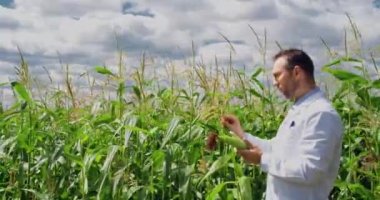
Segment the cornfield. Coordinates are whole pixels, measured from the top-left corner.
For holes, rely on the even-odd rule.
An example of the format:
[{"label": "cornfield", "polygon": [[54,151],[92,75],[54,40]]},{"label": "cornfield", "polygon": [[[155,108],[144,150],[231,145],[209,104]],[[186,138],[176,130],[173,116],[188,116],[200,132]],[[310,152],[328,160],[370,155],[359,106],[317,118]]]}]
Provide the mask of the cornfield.
[{"label": "cornfield", "polygon": [[[166,84],[146,73],[147,65],[145,55],[139,67],[132,71],[120,62],[117,73],[104,66],[96,66],[91,70],[102,78],[89,81],[90,96],[80,95],[81,91],[71,82],[74,77],[70,74],[68,66],[64,68],[65,74],[64,88],[58,89],[49,88],[36,95],[36,87],[23,56],[16,72],[18,79],[10,83],[2,83],[1,87],[10,86],[17,100],[9,107],[0,109],[0,196],[4,199],[261,199],[265,190],[266,175],[257,166],[249,165],[237,156],[234,148],[225,144],[217,144],[215,151],[205,150],[206,137],[213,132],[222,133],[226,131],[219,123],[220,116],[226,113],[232,113],[238,116],[247,132],[265,138],[270,138],[274,136],[290,104],[277,96],[274,90],[264,84],[266,66],[256,66],[251,73],[236,69],[231,60],[230,66],[220,67],[217,63],[212,68],[194,61],[189,63],[189,68],[180,79],[173,68],[169,68]],[[380,199],[380,193],[380,75],[374,58],[372,63],[360,56],[336,56],[323,66],[323,73],[331,75],[334,84],[321,89],[336,88],[328,91],[329,97],[340,114],[345,126],[340,171],[333,190],[330,195],[332,199]],[[349,70],[341,66],[346,65],[355,66],[356,71]],[[372,66],[376,76],[368,71]],[[97,88],[100,92],[91,92]]]}]

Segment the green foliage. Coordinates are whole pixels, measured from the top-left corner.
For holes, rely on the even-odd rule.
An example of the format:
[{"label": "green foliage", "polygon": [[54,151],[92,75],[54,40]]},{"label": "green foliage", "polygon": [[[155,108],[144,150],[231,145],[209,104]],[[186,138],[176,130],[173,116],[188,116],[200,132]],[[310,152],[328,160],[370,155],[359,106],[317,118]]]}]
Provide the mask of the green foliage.
[{"label": "green foliage", "polygon": [[16,82],[12,82],[11,85],[13,90],[20,101],[29,102],[29,103],[31,102],[31,98],[27,90],[23,85],[18,82],[14,81]]},{"label": "green foliage", "polygon": [[114,76],[114,74],[108,69],[104,66],[95,66],[95,70],[97,73],[105,75],[109,75]]},{"label": "green foliage", "polygon": [[[284,116],[288,106],[260,81],[264,73],[264,67],[259,67],[250,74],[242,72],[233,74],[234,69],[230,69],[224,74],[207,75],[205,68],[200,68],[184,87],[176,86],[174,80],[170,87],[160,87],[154,79],[147,79],[144,73],[145,67],[143,63],[133,77],[134,85],[126,87],[123,81],[128,80],[122,73],[122,69],[116,76],[105,67],[95,67],[95,71],[106,76],[105,86],[109,86],[116,94],[114,98],[98,96],[75,106],[67,106],[69,95],[67,91],[56,91],[49,97],[51,102],[44,102],[33,98],[28,88],[22,82],[11,82],[12,88],[19,101],[0,114],[0,194],[3,199],[260,199],[265,189],[265,174],[256,166],[248,165],[235,154],[235,148],[228,144],[218,143],[215,151],[205,151],[205,139],[211,131],[225,134],[226,130],[219,124],[221,114],[232,113],[239,117],[246,131],[264,138],[273,137]],[[379,179],[380,126],[379,120],[380,99],[378,91],[380,87],[379,79],[373,81],[363,70],[361,74],[343,69],[338,66],[345,63],[361,64],[358,69],[366,69],[360,59],[343,57],[327,64],[324,69],[339,81],[339,87],[332,97],[333,103],[344,121],[345,129],[341,166],[338,179],[331,195],[333,199],[377,199],[380,195]],[[19,110],[20,105],[33,105]]]}]

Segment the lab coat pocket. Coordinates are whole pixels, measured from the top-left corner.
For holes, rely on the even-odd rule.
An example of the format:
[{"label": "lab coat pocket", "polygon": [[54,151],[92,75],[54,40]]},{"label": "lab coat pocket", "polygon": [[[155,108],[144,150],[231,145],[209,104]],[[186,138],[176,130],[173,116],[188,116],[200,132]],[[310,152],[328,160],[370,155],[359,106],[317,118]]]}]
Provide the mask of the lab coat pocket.
[{"label": "lab coat pocket", "polygon": [[300,124],[296,124],[296,121],[292,121],[290,124],[290,126],[288,128],[288,133],[286,137],[287,143],[288,144],[293,145],[297,144],[298,141],[301,135],[301,131],[300,126],[301,128]]},{"label": "lab coat pocket", "polygon": [[289,129],[290,134],[295,133],[296,133],[299,128],[299,125],[298,124],[296,125],[295,121],[292,121],[288,129]]},{"label": "lab coat pocket", "polygon": [[285,155],[292,156],[296,154],[298,147],[298,142],[299,138],[298,136],[296,127],[287,127],[286,130],[286,134],[283,134],[283,135],[280,147],[281,150],[280,151],[282,155]]}]

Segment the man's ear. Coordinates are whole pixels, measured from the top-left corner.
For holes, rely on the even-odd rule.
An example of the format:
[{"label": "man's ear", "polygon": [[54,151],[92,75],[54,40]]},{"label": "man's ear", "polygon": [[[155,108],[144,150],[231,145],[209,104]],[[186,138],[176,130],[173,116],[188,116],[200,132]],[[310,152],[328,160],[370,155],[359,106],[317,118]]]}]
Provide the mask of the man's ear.
[{"label": "man's ear", "polygon": [[303,70],[299,67],[301,66],[295,65],[293,71],[295,76],[297,76],[301,75],[302,71]]}]

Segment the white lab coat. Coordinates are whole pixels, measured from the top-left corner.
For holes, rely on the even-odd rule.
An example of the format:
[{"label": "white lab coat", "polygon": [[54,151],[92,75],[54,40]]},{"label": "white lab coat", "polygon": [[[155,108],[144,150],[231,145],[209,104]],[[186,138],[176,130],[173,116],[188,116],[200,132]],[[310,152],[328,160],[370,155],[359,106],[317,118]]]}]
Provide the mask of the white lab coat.
[{"label": "white lab coat", "polygon": [[267,181],[266,196],[266,200],[326,200],[332,188],[338,173],[341,151],[341,147],[343,130],[341,120],[338,114],[319,88],[316,88],[308,93],[298,100],[289,111],[279,128],[276,136],[270,140],[261,139],[246,133],[247,140],[259,147],[263,152],[260,166],[262,170],[268,173]]}]

